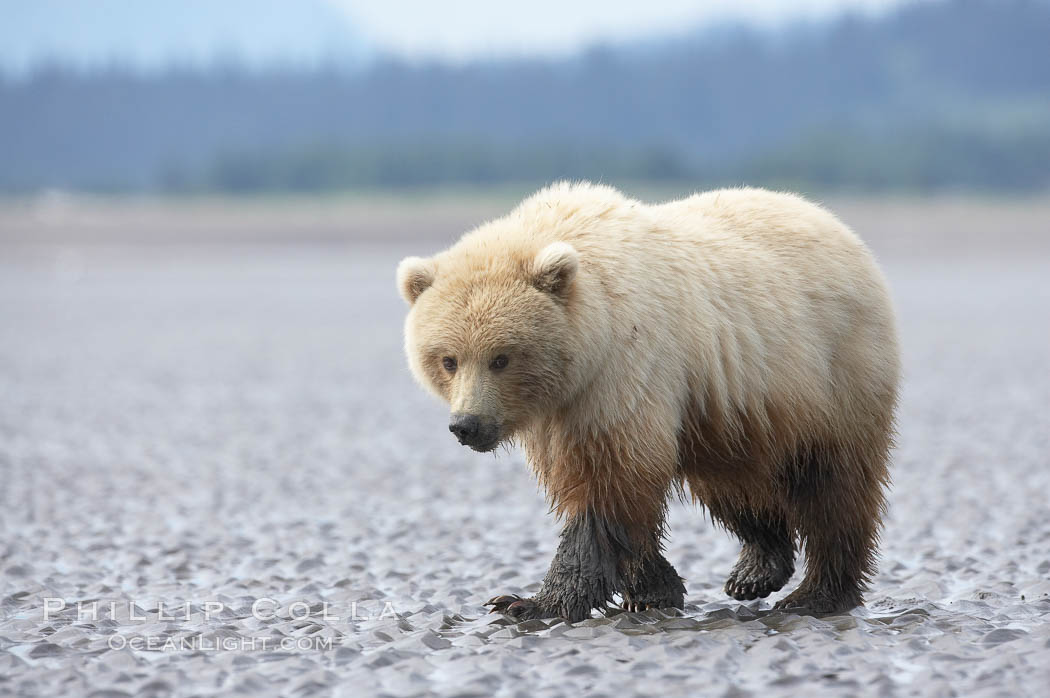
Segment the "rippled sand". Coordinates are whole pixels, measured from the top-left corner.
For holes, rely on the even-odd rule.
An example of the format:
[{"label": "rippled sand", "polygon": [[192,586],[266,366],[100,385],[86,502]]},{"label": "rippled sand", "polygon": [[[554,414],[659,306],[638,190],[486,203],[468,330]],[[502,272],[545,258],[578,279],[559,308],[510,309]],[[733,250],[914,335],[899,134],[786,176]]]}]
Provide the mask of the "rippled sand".
[{"label": "rippled sand", "polygon": [[[823,619],[769,612],[771,600],[741,605],[720,592],[739,547],[689,504],[672,506],[668,556],[688,582],[685,613],[601,614],[580,624],[533,622],[514,625],[479,606],[494,593],[533,591],[555,550],[557,529],[518,451],[482,456],[457,447],[445,428],[445,410],[412,384],[401,354],[402,307],[391,278],[399,256],[440,248],[439,234],[411,247],[391,244],[131,246],[85,243],[27,245],[27,232],[0,246],[0,693],[63,695],[418,695],[432,692],[486,695],[604,694],[611,695],[1047,695],[1050,667],[1050,230],[999,230],[988,216],[989,236],[951,247],[953,226],[977,225],[952,207],[922,209],[926,223],[870,202],[846,216],[883,254],[899,308],[906,379],[881,568],[864,609]],[[909,221],[911,239],[893,221]]]}]

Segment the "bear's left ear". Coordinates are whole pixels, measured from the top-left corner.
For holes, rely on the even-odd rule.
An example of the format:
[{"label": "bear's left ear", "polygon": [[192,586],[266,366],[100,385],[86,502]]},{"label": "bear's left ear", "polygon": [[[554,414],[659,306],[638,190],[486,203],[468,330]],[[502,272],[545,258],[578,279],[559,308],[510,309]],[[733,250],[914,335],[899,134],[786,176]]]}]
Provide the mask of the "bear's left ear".
[{"label": "bear's left ear", "polygon": [[435,279],[436,271],[434,263],[430,260],[414,256],[410,256],[402,260],[397,269],[397,282],[399,290],[404,299],[411,305],[415,302],[419,295],[432,285]]},{"label": "bear's left ear", "polygon": [[536,256],[533,262],[533,284],[540,290],[558,296],[564,296],[571,284],[578,270],[579,262],[577,251],[570,244],[563,242],[554,242],[543,248]]}]

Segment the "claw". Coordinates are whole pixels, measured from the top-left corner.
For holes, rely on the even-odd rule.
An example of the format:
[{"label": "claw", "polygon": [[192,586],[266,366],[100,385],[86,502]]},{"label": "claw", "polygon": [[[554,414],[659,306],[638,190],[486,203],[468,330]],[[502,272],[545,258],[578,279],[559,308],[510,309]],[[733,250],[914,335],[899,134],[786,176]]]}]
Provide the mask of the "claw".
[{"label": "claw", "polygon": [[506,613],[513,616],[517,616],[518,615],[529,607],[529,604],[522,600],[512,602],[506,609]]},{"label": "claw", "polygon": [[511,594],[493,597],[489,602],[483,605],[492,607],[488,613],[502,613],[516,617],[528,609],[530,602],[517,595]]},{"label": "claw", "polygon": [[489,613],[501,613],[512,617],[519,620],[537,616],[540,607],[534,599],[521,597],[513,594],[496,596],[484,605],[492,607]]},{"label": "claw", "polygon": [[513,594],[507,594],[505,595],[498,595],[492,598],[483,605],[493,605],[512,602],[521,598],[517,595]]},{"label": "claw", "polygon": [[492,606],[488,613],[506,613],[512,604],[521,601],[521,597],[516,595],[511,594],[509,595],[499,595],[494,597],[484,604],[486,606]]}]

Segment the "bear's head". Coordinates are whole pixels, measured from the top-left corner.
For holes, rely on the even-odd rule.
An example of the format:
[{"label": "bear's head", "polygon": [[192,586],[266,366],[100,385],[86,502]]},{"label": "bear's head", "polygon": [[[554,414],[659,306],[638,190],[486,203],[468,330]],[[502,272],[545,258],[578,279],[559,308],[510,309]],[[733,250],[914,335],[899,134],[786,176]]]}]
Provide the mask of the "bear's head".
[{"label": "bear's head", "polygon": [[449,429],[461,443],[479,452],[490,451],[522,431],[540,414],[562,403],[573,379],[573,363],[579,348],[574,345],[570,307],[579,266],[577,250],[565,242],[555,242],[538,249],[516,251],[462,243],[433,258],[406,257],[398,266],[397,281],[401,294],[411,306],[405,325],[406,348],[412,373],[421,384],[448,402],[452,408]]}]

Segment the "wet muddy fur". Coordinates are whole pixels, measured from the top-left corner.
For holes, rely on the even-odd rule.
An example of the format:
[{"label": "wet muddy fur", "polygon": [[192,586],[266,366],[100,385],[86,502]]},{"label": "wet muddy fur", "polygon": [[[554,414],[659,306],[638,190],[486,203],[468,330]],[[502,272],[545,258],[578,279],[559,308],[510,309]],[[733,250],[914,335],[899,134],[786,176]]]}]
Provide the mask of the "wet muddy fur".
[{"label": "wet muddy fur", "polygon": [[[779,609],[829,613],[845,611],[862,603],[862,592],[873,573],[879,521],[884,504],[886,442],[863,457],[856,449],[808,449],[760,477],[763,469],[738,462],[735,477],[724,479],[712,467],[712,453],[686,450],[679,475],[690,487],[694,498],[718,522],[742,541],[742,551],[725,584],[725,593],[741,602],[765,597],[782,589],[794,573],[796,549],[805,550],[806,573],[798,588],[774,606]],[[620,523],[587,509],[569,519],[561,535],[561,543],[540,590],[534,597],[498,596],[489,602],[493,609],[522,619],[560,617],[576,622],[590,616],[592,609],[605,607],[617,592],[628,610],[683,607],[685,590],[682,579],[661,553],[662,515],[656,528]]]},{"label": "wet muddy fur", "polygon": [[685,588],[682,580],[660,552],[659,531],[641,532],[642,536],[635,537],[624,527],[590,511],[571,518],[563,529],[560,544],[540,591],[533,597],[524,599],[513,595],[495,597],[489,603],[495,611],[504,612],[522,619],[560,617],[575,621],[589,617],[592,609],[604,607],[616,592],[623,596],[625,609],[640,610],[651,608],[681,608],[684,603]]}]

